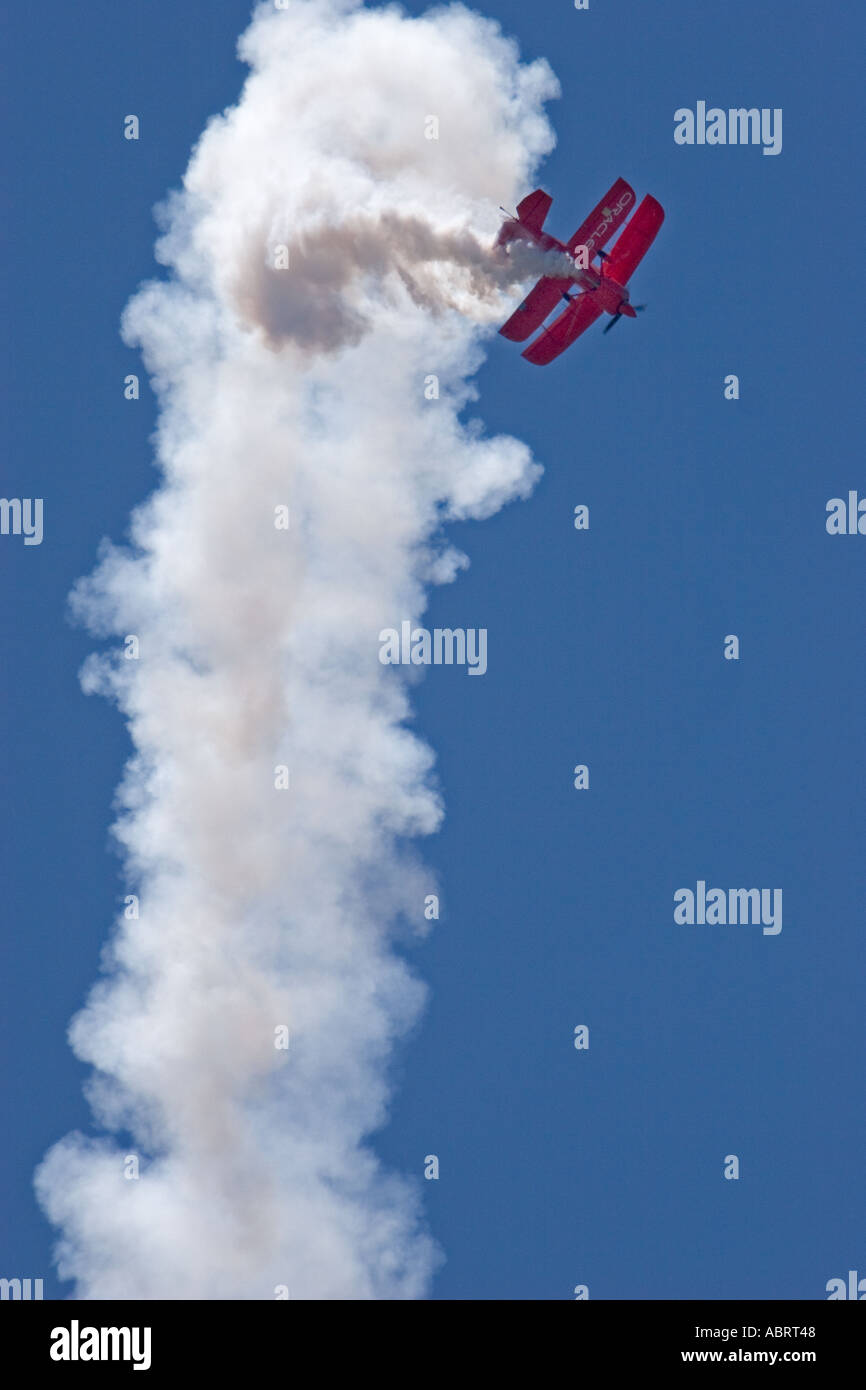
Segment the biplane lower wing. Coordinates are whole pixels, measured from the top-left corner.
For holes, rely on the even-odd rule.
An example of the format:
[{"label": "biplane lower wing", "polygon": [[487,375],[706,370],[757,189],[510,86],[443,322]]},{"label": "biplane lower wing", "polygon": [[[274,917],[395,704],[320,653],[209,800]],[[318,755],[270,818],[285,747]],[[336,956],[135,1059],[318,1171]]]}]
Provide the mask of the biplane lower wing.
[{"label": "biplane lower wing", "polygon": [[522,356],[532,363],[538,365],[546,365],[566,349],[598,318],[602,311],[596,301],[594,293],[590,291],[579,295],[530,346],[523,351]]},{"label": "biplane lower wing", "polygon": [[605,274],[624,286],[652,244],[664,220],[664,210],[654,197],[647,195],[642,201],[632,219],[623,231],[613,247],[605,264]]},{"label": "biplane lower wing", "polygon": [[508,320],[499,331],[505,338],[518,342],[523,341],[533,333],[556,306],[571,282],[563,278],[543,277],[534,287]]}]

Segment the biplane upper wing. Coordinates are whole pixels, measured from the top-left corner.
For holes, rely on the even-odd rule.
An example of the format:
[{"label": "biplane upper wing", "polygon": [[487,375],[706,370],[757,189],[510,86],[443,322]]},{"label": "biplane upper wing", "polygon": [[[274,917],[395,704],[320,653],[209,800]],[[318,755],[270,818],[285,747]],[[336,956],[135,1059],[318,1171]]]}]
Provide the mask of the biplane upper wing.
[{"label": "biplane upper wing", "polygon": [[573,253],[578,246],[586,246],[589,262],[605,244],[621,225],[635,204],[635,192],[623,178],[619,178],[574,234],[567,244],[568,252]]},{"label": "biplane upper wing", "polygon": [[557,305],[570,282],[564,279],[546,276],[539,280],[527,296],[499,331],[504,336],[513,341],[523,341],[534,332]]},{"label": "biplane upper wing", "polygon": [[597,319],[603,310],[598,306],[594,292],[590,291],[579,295],[530,346],[523,351],[522,356],[532,363],[538,365],[546,365],[561,353]]},{"label": "biplane upper wing", "polygon": [[612,249],[605,265],[605,274],[612,277],[621,285],[625,285],[653,242],[664,220],[664,211],[653,195],[647,195],[642,201],[632,219],[623,231]]}]

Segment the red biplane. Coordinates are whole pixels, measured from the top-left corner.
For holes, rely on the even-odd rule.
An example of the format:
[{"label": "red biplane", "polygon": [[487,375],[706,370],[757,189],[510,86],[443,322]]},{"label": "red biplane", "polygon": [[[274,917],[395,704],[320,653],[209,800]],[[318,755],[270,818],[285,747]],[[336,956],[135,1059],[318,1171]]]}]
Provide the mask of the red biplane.
[{"label": "red biplane", "polygon": [[[664,211],[656,199],[647,194],[608,254],[602,248],[626,221],[636,201],[633,189],[620,177],[567,243],[562,243],[541,229],[553,200],[549,194],[537,189],[518,204],[516,218],[507,217],[496,243],[502,246],[515,239],[529,241],[544,251],[559,251],[578,259],[570,276],[543,276],[500,331],[509,340],[521,342],[530,336],[563,298],[568,306],[524,351],[521,355],[534,364],[545,365],[559,355],[604,312],[613,316],[603,331],[607,332],[623,315],[632,318],[645,306],[632,306],[626,284],[655,238],[664,219]],[[596,255],[601,264],[593,266]]]}]

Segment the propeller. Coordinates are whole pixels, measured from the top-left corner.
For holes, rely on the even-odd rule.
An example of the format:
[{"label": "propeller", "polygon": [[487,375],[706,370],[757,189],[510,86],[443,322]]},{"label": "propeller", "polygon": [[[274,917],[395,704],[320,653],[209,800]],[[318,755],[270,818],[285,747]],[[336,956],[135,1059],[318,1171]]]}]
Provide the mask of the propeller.
[{"label": "propeller", "polygon": [[[623,315],[621,312],[617,312],[612,316],[611,321],[607,324],[603,330],[603,333],[607,333]],[[641,312],[645,310],[647,306],[642,304],[630,306],[637,312]]]}]

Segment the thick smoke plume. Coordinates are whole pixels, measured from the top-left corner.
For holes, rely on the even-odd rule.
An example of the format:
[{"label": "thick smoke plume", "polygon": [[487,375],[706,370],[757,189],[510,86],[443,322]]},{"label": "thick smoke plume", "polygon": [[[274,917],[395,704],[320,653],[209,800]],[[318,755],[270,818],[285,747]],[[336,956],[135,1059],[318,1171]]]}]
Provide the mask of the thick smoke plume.
[{"label": "thick smoke plume", "polygon": [[[425,993],[400,952],[424,926],[423,900],[436,886],[406,844],[437,829],[442,813],[430,751],[411,729],[407,684],[377,659],[379,630],[422,616],[428,586],[452,580],[467,560],[441,538],[442,521],[485,517],[531,490],[539,471],[523,444],[460,419],[514,263],[492,257],[500,201],[513,206],[554,141],[542,107],[557,85],[543,61],[524,66],[496,26],[458,5],[411,19],[398,10],[300,0],[285,11],[261,5],[239,47],[251,71],[237,106],[211,121],[193,153],[182,190],[165,204],[158,253],[168,276],[139,289],[124,317],[125,340],[139,347],[158,396],[159,490],[133,515],[129,547],[106,547],[97,570],[73,595],[77,613],[109,646],[85,666],[83,685],[118,702],[135,748],[120,789],[117,825],[129,898],[107,947],[102,978],[70,1029],[74,1051],[94,1068],[89,1097],[103,1137],[67,1136],[50,1151],[36,1176],[39,1199],[60,1232],[59,1269],[78,1297],[205,1298],[423,1298],[439,1257],[420,1216],[422,1151],[412,1179],[383,1172],[368,1138],[387,1118],[390,1054],[420,1014]],[[475,626],[488,615],[460,614],[457,589],[454,625]],[[427,116],[439,117],[438,139],[425,138]],[[274,248],[288,247],[288,267],[276,269]],[[424,383],[435,373],[441,394],[428,400]]]},{"label": "thick smoke plume", "polygon": [[[520,239],[501,249],[468,229],[442,230],[420,215],[409,216],[384,207],[377,215],[349,214],[336,225],[317,225],[296,240],[287,229],[268,243],[270,254],[265,260],[258,245],[236,289],[239,311],[252,323],[260,325],[273,345],[288,341],[323,352],[359,342],[374,320],[358,306],[365,284],[371,281],[392,301],[402,288],[416,305],[437,315],[452,308],[482,324],[501,320],[509,311],[502,293],[528,278],[552,275],[568,280],[576,278],[575,262],[567,255],[553,250],[545,252]],[[275,266],[282,248],[292,274]]]}]

